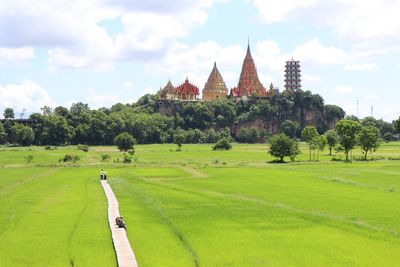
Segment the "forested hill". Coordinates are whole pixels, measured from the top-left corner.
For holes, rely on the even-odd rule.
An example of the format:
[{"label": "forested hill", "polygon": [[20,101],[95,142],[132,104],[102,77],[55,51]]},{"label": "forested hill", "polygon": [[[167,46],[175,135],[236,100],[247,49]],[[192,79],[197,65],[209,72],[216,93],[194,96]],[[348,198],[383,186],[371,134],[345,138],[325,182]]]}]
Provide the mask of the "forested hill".
[{"label": "forested hill", "polygon": [[[309,91],[298,91],[296,92],[284,92],[269,98],[251,99],[244,101],[223,100],[210,102],[194,102],[162,101],[158,99],[157,95],[145,95],[134,104],[116,104],[109,108],[101,108],[97,110],[91,110],[87,104],[79,103],[73,104],[70,109],[61,106],[51,109],[47,107],[43,108],[41,114],[35,113],[30,115],[30,125],[19,124],[16,120],[8,119],[3,121],[4,134],[0,133],[2,142],[48,145],[75,144],[82,144],[101,145],[112,144],[116,135],[125,131],[132,134],[136,139],[138,143],[163,143],[172,142],[174,134],[178,131],[183,131],[186,135],[185,142],[196,143],[201,142],[210,143],[222,136],[230,135],[238,141],[247,142],[263,142],[266,137],[281,130],[296,137],[306,125],[314,125],[321,133],[334,126],[336,122],[344,117],[345,113],[340,107],[333,105],[325,105],[322,97]],[[27,141],[16,140],[25,131]],[[34,138],[30,141],[30,131],[30,127]]]},{"label": "forested hill", "polygon": [[240,129],[244,128],[255,127],[266,132],[273,133],[278,132],[282,123],[290,121],[300,130],[306,126],[311,125],[315,126],[320,132],[324,132],[328,129],[333,128],[338,120],[344,118],[345,112],[339,107],[335,105],[325,105],[322,97],[317,94],[313,94],[309,91],[285,92],[281,94],[266,98],[253,98],[246,101],[235,101],[231,100],[206,102],[197,102],[157,101],[151,105],[153,110],[163,115],[173,116],[180,122],[179,126],[185,129],[196,128],[200,129],[229,127],[235,136],[239,133]]}]

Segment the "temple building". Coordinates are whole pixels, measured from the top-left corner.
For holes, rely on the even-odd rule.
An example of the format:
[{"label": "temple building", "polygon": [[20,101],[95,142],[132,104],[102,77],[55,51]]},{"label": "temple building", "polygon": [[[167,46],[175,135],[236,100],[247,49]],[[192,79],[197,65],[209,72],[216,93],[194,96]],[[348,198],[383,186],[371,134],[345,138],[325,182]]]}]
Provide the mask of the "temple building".
[{"label": "temple building", "polygon": [[286,61],[285,70],[285,86],[286,90],[290,90],[294,91],[297,90],[301,90],[301,77],[300,62],[293,59]]},{"label": "temple building", "polygon": [[267,92],[265,88],[259,80],[257,72],[254,61],[252,57],[249,44],[248,46],[246,55],[243,63],[239,81],[238,86],[232,89],[231,88],[230,96],[238,99],[247,100],[248,97],[253,96],[258,97],[262,97],[269,96],[269,92]]},{"label": "temple building", "polygon": [[176,88],[177,99],[179,100],[188,101],[194,101],[199,100],[199,92],[200,92],[198,87],[194,85],[189,82],[188,78],[186,78],[185,82]]},{"label": "temple building", "polygon": [[[268,97],[279,94],[279,88],[275,87],[271,84],[267,91],[259,79],[255,64],[250,51],[250,45],[248,44],[246,55],[244,59],[237,87],[232,88],[230,91],[229,97],[237,101],[244,100],[244,101],[251,97],[261,98]],[[174,87],[170,80],[167,85],[159,90],[158,95],[160,100],[199,101],[199,88],[191,83],[190,83],[187,77],[183,84],[177,87]],[[219,99],[224,99],[228,97],[228,89],[215,63],[202,92],[202,100],[207,101],[211,101]],[[300,62],[292,60],[286,62],[285,79],[285,88],[289,90],[297,90],[301,88]]]},{"label": "temple building", "polygon": [[211,72],[202,92],[202,99],[206,101],[210,101],[218,99],[223,99],[227,98],[228,90],[224,81],[215,63],[214,62],[214,66]]},{"label": "temple building", "polygon": [[159,99],[168,100],[176,100],[178,99],[178,95],[177,94],[176,89],[172,84],[170,80],[169,80],[166,86],[163,88],[159,90],[158,95],[161,98]]}]

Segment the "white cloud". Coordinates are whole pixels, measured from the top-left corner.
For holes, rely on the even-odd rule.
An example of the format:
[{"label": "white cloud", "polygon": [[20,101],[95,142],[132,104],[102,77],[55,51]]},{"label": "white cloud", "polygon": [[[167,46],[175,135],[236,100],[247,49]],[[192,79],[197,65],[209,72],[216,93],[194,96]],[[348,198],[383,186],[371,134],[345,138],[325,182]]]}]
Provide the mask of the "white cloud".
[{"label": "white cloud", "polygon": [[93,92],[85,98],[91,108],[95,109],[103,107],[110,107],[115,104],[118,103],[127,103],[127,100],[123,101],[118,94],[101,94],[94,92]]},{"label": "white cloud", "polygon": [[400,50],[400,21],[398,18],[400,7],[400,1],[388,0],[376,0],[372,1],[354,0],[283,0],[279,1],[267,0],[249,0],[258,10],[263,20],[267,23],[273,23],[287,21],[295,21],[303,24],[308,27],[308,25],[315,25],[320,29],[325,27],[329,31],[333,32],[340,40],[350,46],[352,50],[352,55],[358,64],[360,60],[365,61],[369,60],[374,56]]},{"label": "white cloud", "polygon": [[318,22],[331,27],[339,34],[350,39],[367,39],[374,38],[378,36],[391,38],[400,32],[400,22],[398,19],[398,12],[400,9],[400,2],[391,0],[376,0],[372,1],[354,0],[291,0],[283,0],[279,1],[267,0],[249,0],[259,11],[264,21],[268,23],[292,20],[305,19],[311,22]]},{"label": "white cloud", "polygon": [[146,69],[153,73],[165,73],[169,75],[179,74],[178,81],[171,81],[175,83],[181,83],[188,75],[188,79],[201,89],[204,85],[212,68],[215,61],[217,62],[217,66],[221,73],[228,73],[226,82],[229,87],[228,81],[238,83],[232,77],[233,70],[238,69],[242,62],[245,54],[245,50],[240,45],[236,45],[224,47],[213,41],[206,41],[190,46],[179,43],[175,43],[171,50],[167,52],[165,56],[162,59],[149,61],[146,65]]},{"label": "white cloud", "polygon": [[303,74],[302,77],[302,81],[304,82],[311,83],[315,83],[323,81],[323,78],[321,77],[308,74]]},{"label": "white cloud", "polygon": [[[207,18],[207,10],[216,0],[175,1],[166,3],[160,0],[142,1],[129,1],[89,0],[84,2],[76,0],[67,1],[63,0],[44,0],[37,2],[26,0],[17,0],[13,1],[1,1],[0,8],[0,25],[6,25],[6,27],[0,27],[0,43],[8,47],[35,46],[49,48],[48,57],[49,73],[62,69],[93,69],[99,71],[110,70],[115,61],[124,60],[147,60],[162,55],[173,43],[175,38],[184,36],[195,27],[204,24]],[[120,21],[122,25],[122,31],[112,35],[101,26],[101,22],[112,21]]]},{"label": "white cloud", "polygon": [[323,64],[321,65],[330,64],[343,64],[347,61],[348,57],[347,53],[343,50],[332,46],[325,46],[320,42],[318,38],[314,38],[306,43],[298,47],[294,50],[293,54],[295,58],[307,63],[316,64]]},{"label": "white cloud", "polygon": [[339,86],[334,89],[334,93],[341,94],[352,94],[354,93],[354,89],[350,86]]},{"label": "white cloud", "polygon": [[285,20],[292,17],[292,18],[298,14],[299,10],[305,9],[310,7],[314,5],[314,4],[319,1],[315,0],[295,0],[297,1],[289,0],[282,0],[278,1],[266,0],[249,0],[258,9],[264,20],[268,23],[277,22]]},{"label": "white cloud", "polygon": [[374,63],[348,63],[350,64],[346,64],[345,68],[346,70],[357,71],[370,71],[375,70],[377,69],[377,65]]},{"label": "white cloud", "polygon": [[18,62],[33,59],[34,57],[34,51],[32,47],[9,48],[4,47],[0,47],[0,62]]},{"label": "white cloud", "polygon": [[21,84],[12,84],[0,85],[0,100],[1,98],[0,107],[2,111],[5,108],[10,107],[14,109],[16,113],[20,112],[25,109],[30,112],[39,112],[41,107],[46,106],[54,107],[56,104],[47,93],[45,89],[39,85],[32,81],[28,80],[24,80]]},{"label": "white cloud", "polygon": [[[246,52],[245,48],[241,45],[222,46],[214,41],[208,41],[195,44],[191,46],[180,43],[175,43],[173,47],[169,50],[163,58],[149,61],[146,65],[146,69],[152,73],[158,74],[165,73],[169,76],[173,76],[172,83],[179,83],[184,80],[186,76],[201,89],[204,85],[215,61],[229,89],[237,85],[239,79],[240,71]],[[265,40],[258,42],[251,47],[251,51],[256,65],[259,77],[267,88],[271,82],[276,86],[280,86],[283,81],[283,76],[285,61],[289,60],[292,56],[301,61],[302,65],[317,65],[344,64],[348,61],[348,56],[346,52],[333,46],[324,46],[316,37],[299,46],[289,53],[282,52],[278,43],[272,40]],[[303,74],[303,80],[305,84],[318,82],[323,80],[319,77],[307,74]]]}]

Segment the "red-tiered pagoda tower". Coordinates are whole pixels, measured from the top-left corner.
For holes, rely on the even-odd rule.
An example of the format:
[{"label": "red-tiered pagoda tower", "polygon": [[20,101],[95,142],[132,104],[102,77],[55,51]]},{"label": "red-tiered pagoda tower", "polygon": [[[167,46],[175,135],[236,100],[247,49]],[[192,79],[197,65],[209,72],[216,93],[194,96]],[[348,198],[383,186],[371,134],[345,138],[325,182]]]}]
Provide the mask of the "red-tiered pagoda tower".
[{"label": "red-tiered pagoda tower", "polygon": [[189,82],[188,78],[187,77],[185,81],[183,84],[176,88],[176,94],[178,95],[178,99],[180,100],[189,101],[194,101],[198,100],[199,92],[199,88]]},{"label": "red-tiered pagoda tower", "polygon": [[237,87],[233,88],[230,94],[232,97],[246,99],[250,96],[255,96],[259,97],[268,96],[268,94],[265,88],[261,83],[258,76],[254,61],[251,55],[250,48],[248,44],[246,56],[243,63],[239,82]]}]

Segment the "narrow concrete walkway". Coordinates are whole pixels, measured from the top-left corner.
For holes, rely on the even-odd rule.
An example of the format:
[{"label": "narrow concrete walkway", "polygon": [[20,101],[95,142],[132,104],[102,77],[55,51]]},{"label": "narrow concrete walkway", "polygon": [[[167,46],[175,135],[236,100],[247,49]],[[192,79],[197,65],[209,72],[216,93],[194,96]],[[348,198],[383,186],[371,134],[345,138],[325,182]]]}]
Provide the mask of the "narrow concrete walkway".
[{"label": "narrow concrete walkway", "polygon": [[120,216],[118,202],[110,186],[107,181],[101,179],[101,183],[107,197],[108,201],[108,214],[109,224],[112,234],[112,238],[117,257],[118,265],[120,267],[137,267],[138,265],[133,251],[126,234],[126,230],[123,228],[119,228],[115,223],[115,218]]}]

